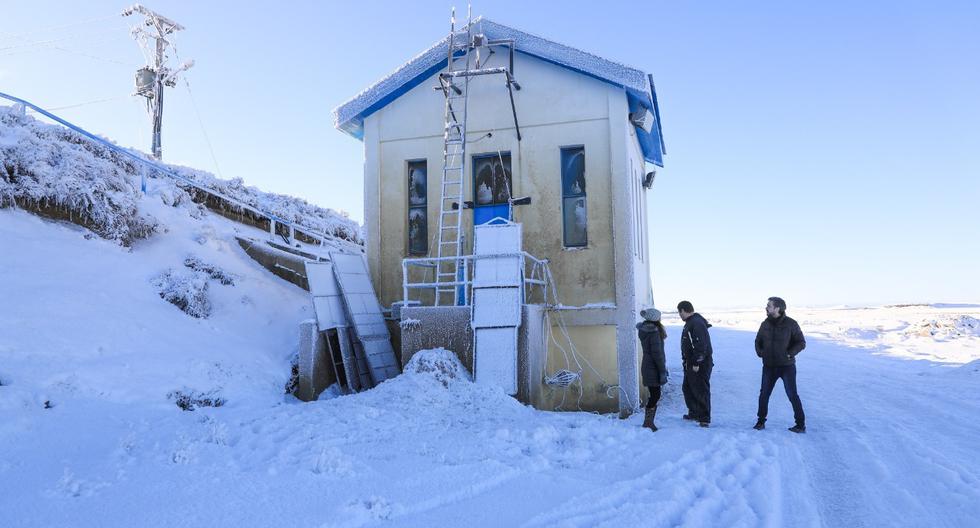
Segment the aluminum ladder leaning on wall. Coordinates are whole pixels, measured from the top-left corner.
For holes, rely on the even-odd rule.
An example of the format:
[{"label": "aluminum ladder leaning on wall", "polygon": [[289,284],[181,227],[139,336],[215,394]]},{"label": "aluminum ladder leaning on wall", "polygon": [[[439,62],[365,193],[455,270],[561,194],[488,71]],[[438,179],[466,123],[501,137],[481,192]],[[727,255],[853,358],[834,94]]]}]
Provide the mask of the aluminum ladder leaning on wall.
[{"label": "aluminum ladder leaning on wall", "polygon": [[[465,67],[463,71],[468,71],[470,67],[471,29],[471,20],[467,21],[466,30],[457,33],[455,26],[455,9],[451,17],[451,28],[448,39],[447,72],[439,75],[439,88],[445,96],[443,165],[440,192],[440,207],[438,231],[437,258],[462,256],[462,234],[463,194],[466,160],[466,123],[468,96],[469,76],[463,76],[463,83],[457,83],[454,68],[456,52],[461,52]],[[459,259],[437,260],[436,275],[435,305],[451,305],[466,303],[459,298],[458,278],[461,264]]]},{"label": "aluminum ladder leaning on wall", "polygon": [[[455,9],[451,17],[451,28],[447,43],[447,70],[439,74],[439,85],[436,89],[442,91],[446,99],[444,113],[444,154],[441,186],[436,269],[434,305],[468,305],[466,297],[467,261],[458,257],[463,256],[462,212],[464,208],[463,193],[466,170],[467,119],[469,100],[469,86],[471,77],[484,75],[503,74],[509,95],[517,140],[521,140],[513,91],[522,89],[514,78],[514,39],[489,40],[483,33],[473,33],[474,22],[469,11],[465,30],[456,31]],[[486,67],[495,46],[509,47],[509,61],[507,66]],[[454,69],[457,61],[464,64],[463,69]],[[487,50],[486,58],[481,62],[481,50]],[[470,54],[475,52],[475,62],[471,60]]]}]

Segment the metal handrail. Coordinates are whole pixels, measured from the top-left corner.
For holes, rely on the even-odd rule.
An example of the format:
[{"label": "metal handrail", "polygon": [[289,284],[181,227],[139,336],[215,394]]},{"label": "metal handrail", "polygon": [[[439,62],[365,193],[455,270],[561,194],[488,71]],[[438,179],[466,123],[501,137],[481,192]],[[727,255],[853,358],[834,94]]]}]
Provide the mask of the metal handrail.
[{"label": "metal handrail", "polygon": [[[294,232],[300,232],[311,238],[319,241],[322,246],[327,241],[356,247],[363,252],[363,246],[354,242],[303,226],[299,226],[270,212],[259,209],[194,181],[178,174],[168,167],[159,162],[148,160],[135,154],[128,149],[118,146],[83,129],[23,99],[1,92],[0,97],[24,106],[114,151],[130,158],[187,185],[222,199],[238,207],[270,220],[270,235],[273,239],[276,234],[276,222],[289,228],[289,238],[293,240]],[[146,193],[145,175],[141,175],[141,192]]]},{"label": "metal handrail", "polygon": [[[485,255],[470,255],[443,257],[428,257],[408,258],[402,259],[403,287],[403,303],[408,303],[410,290],[431,290],[435,292],[437,288],[456,288],[461,286],[466,289],[463,306],[469,306],[470,292],[474,284],[473,278],[464,275],[463,280],[436,282],[410,282],[409,268],[414,267],[432,268],[442,261],[456,260],[462,262],[469,271],[473,269],[473,261],[500,258],[516,257],[521,259],[520,267],[522,288],[521,297],[525,303],[529,295],[527,290],[533,287],[541,288],[543,301],[547,302],[547,295],[548,283],[546,276],[549,260],[537,258],[525,251]],[[529,261],[532,265],[530,273],[526,270],[526,266]]]}]

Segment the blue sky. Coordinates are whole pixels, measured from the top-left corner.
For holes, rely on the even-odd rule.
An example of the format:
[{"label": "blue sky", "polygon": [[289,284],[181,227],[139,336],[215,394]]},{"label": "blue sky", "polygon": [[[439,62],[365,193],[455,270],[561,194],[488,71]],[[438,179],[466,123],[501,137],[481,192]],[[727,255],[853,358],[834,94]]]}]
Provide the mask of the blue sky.
[{"label": "blue sky", "polygon": [[[670,309],[683,297],[706,306],[763,306],[768,295],[782,295],[792,305],[980,301],[978,225],[980,218],[980,4],[972,2],[815,2],[487,2],[474,5],[474,13],[651,72],[656,80],[668,153],[649,200],[654,292],[658,305]],[[165,160],[235,177],[266,190],[295,195],[361,219],[362,144],[332,128],[331,110],[441,38],[448,29],[449,2],[201,2],[157,0],[146,4],[188,27],[176,37],[180,58],[196,60],[186,79],[167,93],[163,143]],[[148,120],[131,92],[133,73],[144,61],[119,12],[129,4],[109,1],[57,2],[42,0],[0,5],[0,90],[50,108],[111,99],[54,112],[123,145],[148,149]]]}]

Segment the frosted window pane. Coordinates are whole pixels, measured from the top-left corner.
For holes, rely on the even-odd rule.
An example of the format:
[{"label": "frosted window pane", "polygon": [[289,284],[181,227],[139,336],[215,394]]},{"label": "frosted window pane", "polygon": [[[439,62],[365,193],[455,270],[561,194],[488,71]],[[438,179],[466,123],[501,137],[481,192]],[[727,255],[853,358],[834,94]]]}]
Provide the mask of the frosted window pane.
[{"label": "frosted window pane", "polygon": [[563,215],[564,243],[565,247],[583,246],[587,245],[587,222],[586,197],[563,198]]}]

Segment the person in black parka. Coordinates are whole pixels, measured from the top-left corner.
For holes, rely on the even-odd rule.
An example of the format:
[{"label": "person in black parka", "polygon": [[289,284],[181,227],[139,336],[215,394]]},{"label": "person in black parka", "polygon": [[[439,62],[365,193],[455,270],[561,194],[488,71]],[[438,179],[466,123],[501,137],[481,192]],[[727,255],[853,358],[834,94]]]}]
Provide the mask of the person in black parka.
[{"label": "person in black parka", "polygon": [[768,411],[768,402],[777,380],[782,378],[785,391],[793,407],[795,424],[790,430],[797,433],[805,432],[805,417],[801,401],[797,391],[795,356],[805,348],[806,342],[800,327],[796,321],[785,315],[786,305],[785,301],[778,297],[770,297],[766,306],[767,318],[761,325],[755,340],[755,349],[757,354],[763,361],[762,379],[758,407],[758,419],[754,428],[758,430],[764,429]]},{"label": "person in black parka", "polygon": [[689,412],[683,418],[697,421],[701,427],[708,427],[711,420],[710,387],[710,379],[713,366],[713,352],[708,329],[712,326],[700,314],[695,312],[692,303],[688,301],[682,301],[677,305],[679,316],[685,323],[681,337],[681,349],[684,366],[684,376],[682,388]]},{"label": "person in black parka", "polygon": [[642,310],[640,314],[644,320],[636,325],[643,353],[641,365],[641,375],[643,383],[648,389],[650,394],[649,399],[646,405],[643,426],[654,432],[658,430],[654,423],[658,401],[661,397],[661,387],[667,383],[668,374],[665,363],[664,342],[667,336],[666,331],[661,321],[661,312],[655,308],[649,307]]}]

